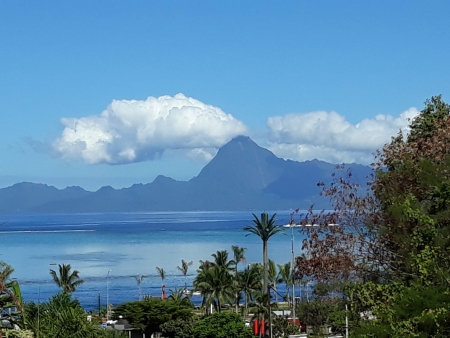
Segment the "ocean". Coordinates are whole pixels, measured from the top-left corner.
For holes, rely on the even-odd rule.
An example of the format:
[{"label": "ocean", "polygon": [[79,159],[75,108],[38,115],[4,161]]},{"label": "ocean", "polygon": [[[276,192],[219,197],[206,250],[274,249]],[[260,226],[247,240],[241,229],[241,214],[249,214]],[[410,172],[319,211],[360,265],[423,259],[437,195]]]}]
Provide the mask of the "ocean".
[{"label": "ocean", "polygon": [[[232,259],[231,245],[246,247],[245,257],[248,264],[262,261],[262,241],[255,235],[249,235],[241,229],[245,226],[253,224],[252,212],[238,212],[166,212],[144,213],[78,214],[0,215],[0,231],[1,244],[0,249],[0,259],[11,265],[15,270],[12,276],[20,283],[22,294],[25,301],[41,302],[46,301],[59,290],[52,280],[48,270],[59,268],[53,264],[70,264],[72,268],[77,270],[85,283],[78,287],[74,295],[86,310],[96,310],[100,301],[101,306],[106,306],[107,296],[110,304],[117,305],[127,301],[137,300],[139,296],[139,288],[135,277],[145,275],[140,285],[141,295],[161,296],[161,285],[165,283],[167,294],[176,289],[185,287],[185,279],[177,267],[181,265],[181,260],[192,261],[186,281],[188,288],[192,285],[200,260],[212,260],[211,254],[219,250],[229,250],[229,259]],[[286,229],[286,234],[277,234],[269,240],[269,257],[277,263],[282,264],[289,262],[292,256],[292,234],[290,229]],[[290,215],[289,211],[277,212],[276,225],[289,224]],[[301,235],[295,230],[294,235],[294,250],[297,255],[301,246]],[[162,282],[156,270],[157,266],[163,268],[167,274],[166,279]],[[193,302],[199,302],[201,298],[193,296]],[[240,264],[240,269],[244,268],[246,264]]]}]

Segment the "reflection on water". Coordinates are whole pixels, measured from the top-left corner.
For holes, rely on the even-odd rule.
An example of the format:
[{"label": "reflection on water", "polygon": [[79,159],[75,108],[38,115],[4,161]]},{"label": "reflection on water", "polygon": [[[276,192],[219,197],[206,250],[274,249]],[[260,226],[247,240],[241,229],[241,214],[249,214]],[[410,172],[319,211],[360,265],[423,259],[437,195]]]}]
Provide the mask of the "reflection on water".
[{"label": "reflection on water", "polygon": [[[221,212],[185,213],[149,213],[49,215],[16,215],[0,216],[0,221],[9,220],[2,226],[0,258],[15,268],[14,276],[21,284],[25,300],[43,301],[59,290],[51,282],[49,271],[51,263],[71,264],[72,268],[80,271],[80,276],[86,281],[75,294],[86,308],[97,308],[99,293],[101,301],[106,296],[106,278],[108,270],[112,269],[108,280],[110,301],[114,303],[137,299],[137,285],[134,277],[137,273],[146,275],[141,285],[142,293],[155,296],[160,295],[161,280],[156,272],[156,266],[164,268],[168,275],[164,282],[168,290],[183,287],[184,278],[176,268],[183,259],[194,262],[188,277],[188,284],[191,284],[199,260],[211,259],[211,254],[219,250],[231,250],[232,245],[247,247],[246,256],[248,262],[258,262],[262,260],[262,248],[260,239],[253,235],[247,236],[241,227],[251,224],[253,217],[250,212]],[[269,257],[279,263],[288,262],[291,258],[291,237],[289,232],[288,236],[278,235],[271,238],[269,246]],[[277,223],[281,225],[289,222],[289,212],[278,213]],[[300,238],[296,239],[296,250],[300,251]]]}]

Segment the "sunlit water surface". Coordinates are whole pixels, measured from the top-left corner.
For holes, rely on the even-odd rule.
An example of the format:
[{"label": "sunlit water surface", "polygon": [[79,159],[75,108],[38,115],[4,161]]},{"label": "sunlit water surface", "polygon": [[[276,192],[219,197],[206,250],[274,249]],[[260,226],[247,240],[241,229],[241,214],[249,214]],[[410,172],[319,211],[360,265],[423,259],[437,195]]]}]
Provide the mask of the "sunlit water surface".
[{"label": "sunlit water surface", "polygon": [[[8,221],[0,227],[1,244],[0,249],[0,259],[13,266],[15,270],[13,275],[20,283],[23,296],[26,301],[43,302],[59,290],[52,281],[48,270],[58,268],[49,264],[71,264],[72,268],[78,270],[85,283],[78,288],[74,295],[87,310],[97,309],[99,301],[105,307],[107,292],[110,303],[115,304],[138,299],[139,291],[135,276],[145,274],[140,286],[142,295],[160,296],[162,282],[156,270],[157,266],[163,268],[168,273],[164,282],[169,295],[171,290],[184,287],[185,280],[177,268],[181,264],[181,260],[193,261],[186,280],[188,286],[192,284],[199,260],[212,260],[211,254],[219,250],[229,250],[232,259],[231,245],[236,245],[247,248],[245,255],[248,263],[262,262],[262,241],[255,235],[248,235],[241,229],[247,225],[253,225],[252,212],[166,212],[160,213],[71,214],[53,215],[0,215],[0,223]],[[291,261],[292,234],[288,228],[285,235],[276,235],[269,240],[269,257],[279,264]],[[290,218],[289,211],[277,213],[276,224],[281,225],[287,224]],[[294,249],[299,254],[301,242],[300,234],[295,232]],[[194,296],[194,302],[201,301]]]}]

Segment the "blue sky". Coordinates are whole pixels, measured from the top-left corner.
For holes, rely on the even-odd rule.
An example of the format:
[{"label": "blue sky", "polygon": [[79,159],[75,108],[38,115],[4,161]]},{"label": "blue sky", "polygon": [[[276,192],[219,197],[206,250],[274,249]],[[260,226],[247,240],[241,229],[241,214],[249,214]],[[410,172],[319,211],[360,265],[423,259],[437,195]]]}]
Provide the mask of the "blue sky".
[{"label": "blue sky", "polygon": [[106,184],[118,188],[152,181],[159,173],[180,180],[191,179],[214,156],[218,148],[238,134],[244,133],[280,157],[296,160],[320,159],[335,163],[346,162],[369,163],[373,151],[379,148],[401,129],[405,130],[408,118],[413,118],[428,97],[440,94],[449,103],[450,55],[450,1],[221,1],[0,1],[0,152],[1,156],[0,187],[23,181],[46,183],[60,187],[78,185],[93,191]]}]

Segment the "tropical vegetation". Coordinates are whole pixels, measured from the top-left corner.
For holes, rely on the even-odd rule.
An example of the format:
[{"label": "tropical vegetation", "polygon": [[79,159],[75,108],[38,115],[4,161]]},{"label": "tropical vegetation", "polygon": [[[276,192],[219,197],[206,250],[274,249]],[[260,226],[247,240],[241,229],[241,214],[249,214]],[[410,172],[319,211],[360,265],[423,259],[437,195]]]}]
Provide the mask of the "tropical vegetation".
[{"label": "tropical vegetation", "polygon": [[84,280],[80,279],[78,270],[71,270],[71,264],[59,264],[58,266],[59,268],[57,273],[54,269],[50,269],[50,274],[54,282],[61,288],[63,293],[71,293],[75,291],[78,286],[84,283]]},{"label": "tropical vegetation", "polygon": [[[344,166],[338,166],[331,185],[318,184],[333,204],[332,212],[315,212],[312,207],[306,213],[294,212],[292,218],[304,236],[301,255],[295,258],[295,263],[277,264],[269,259],[268,246],[270,238],[283,230],[275,224],[275,213],[271,217],[264,211],[260,218],[253,214],[253,225],[244,227],[248,235],[256,235],[261,239],[263,251],[262,264],[256,263],[240,267],[245,260],[245,248],[232,246],[231,251],[221,250],[214,252],[209,260],[201,260],[193,278],[193,289],[188,291],[187,276],[193,262],[183,260],[178,268],[184,277],[184,288],[175,289],[167,299],[151,298],[135,301],[117,305],[114,310],[114,318],[122,317],[149,336],[160,331],[167,337],[182,338],[252,337],[251,331],[244,321],[250,318],[271,324],[276,337],[287,337],[300,329],[283,317],[274,318],[273,313],[282,297],[288,300],[294,281],[313,288],[312,294],[308,292],[305,301],[298,303],[291,300],[300,319],[316,337],[331,328],[333,332],[344,334],[348,331],[351,337],[450,337],[450,107],[438,95],[425,102],[425,107],[410,124],[410,131],[404,136],[401,132],[376,153],[370,184],[366,187],[359,185]],[[99,328],[99,318],[90,322],[78,301],[71,297],[81,283],[78,271],[65,264],[59,265],[59,271],[49,271],[61,291],[46,302],[39,304],[23,302],[17,281],[12,278],[13,268],[0,261],[0,310],[16,308],[0,325],[0,335],[14,335],[10,330],[15,324],[23,330],[24,337],[31,332],[37,337],[106,337],[109,333]],[[191,292],[199,292],[202,297],[201,309],[196,309],[191,301]],[[167,277],[164,269],[156,267],[162,282]],[[284,287],[286,294],[278,297],[278,290]]]},{"label": "tropical vegetation", "polygon": [[334,212],[316,214],[311,210],[294,221],[300,224],[315,223],[322,226],[301,228],[307,238],[303,243],[303,254],[296,259],[296,274],[298,278],[320,282],[317,287],[338,293],[339,297],[332,297],[330,292],[315,299],[303,315],[315,313],[308,321],[317,321],[316,325],[329,324],[342,333],[346,330],[343,317],[348,317],[350,335],[356,337],[450,337],[450,110],[450,106],[442,100],[442,96],[435,96],[425,102],[425,107],[410,123],[410,131],[405,135],[401,132],[375,154],[372,179],[366,189],[355,183],[349,171],[338,171],[331,186],[323,186],[323,194],[329,196],[334,206]]}]

